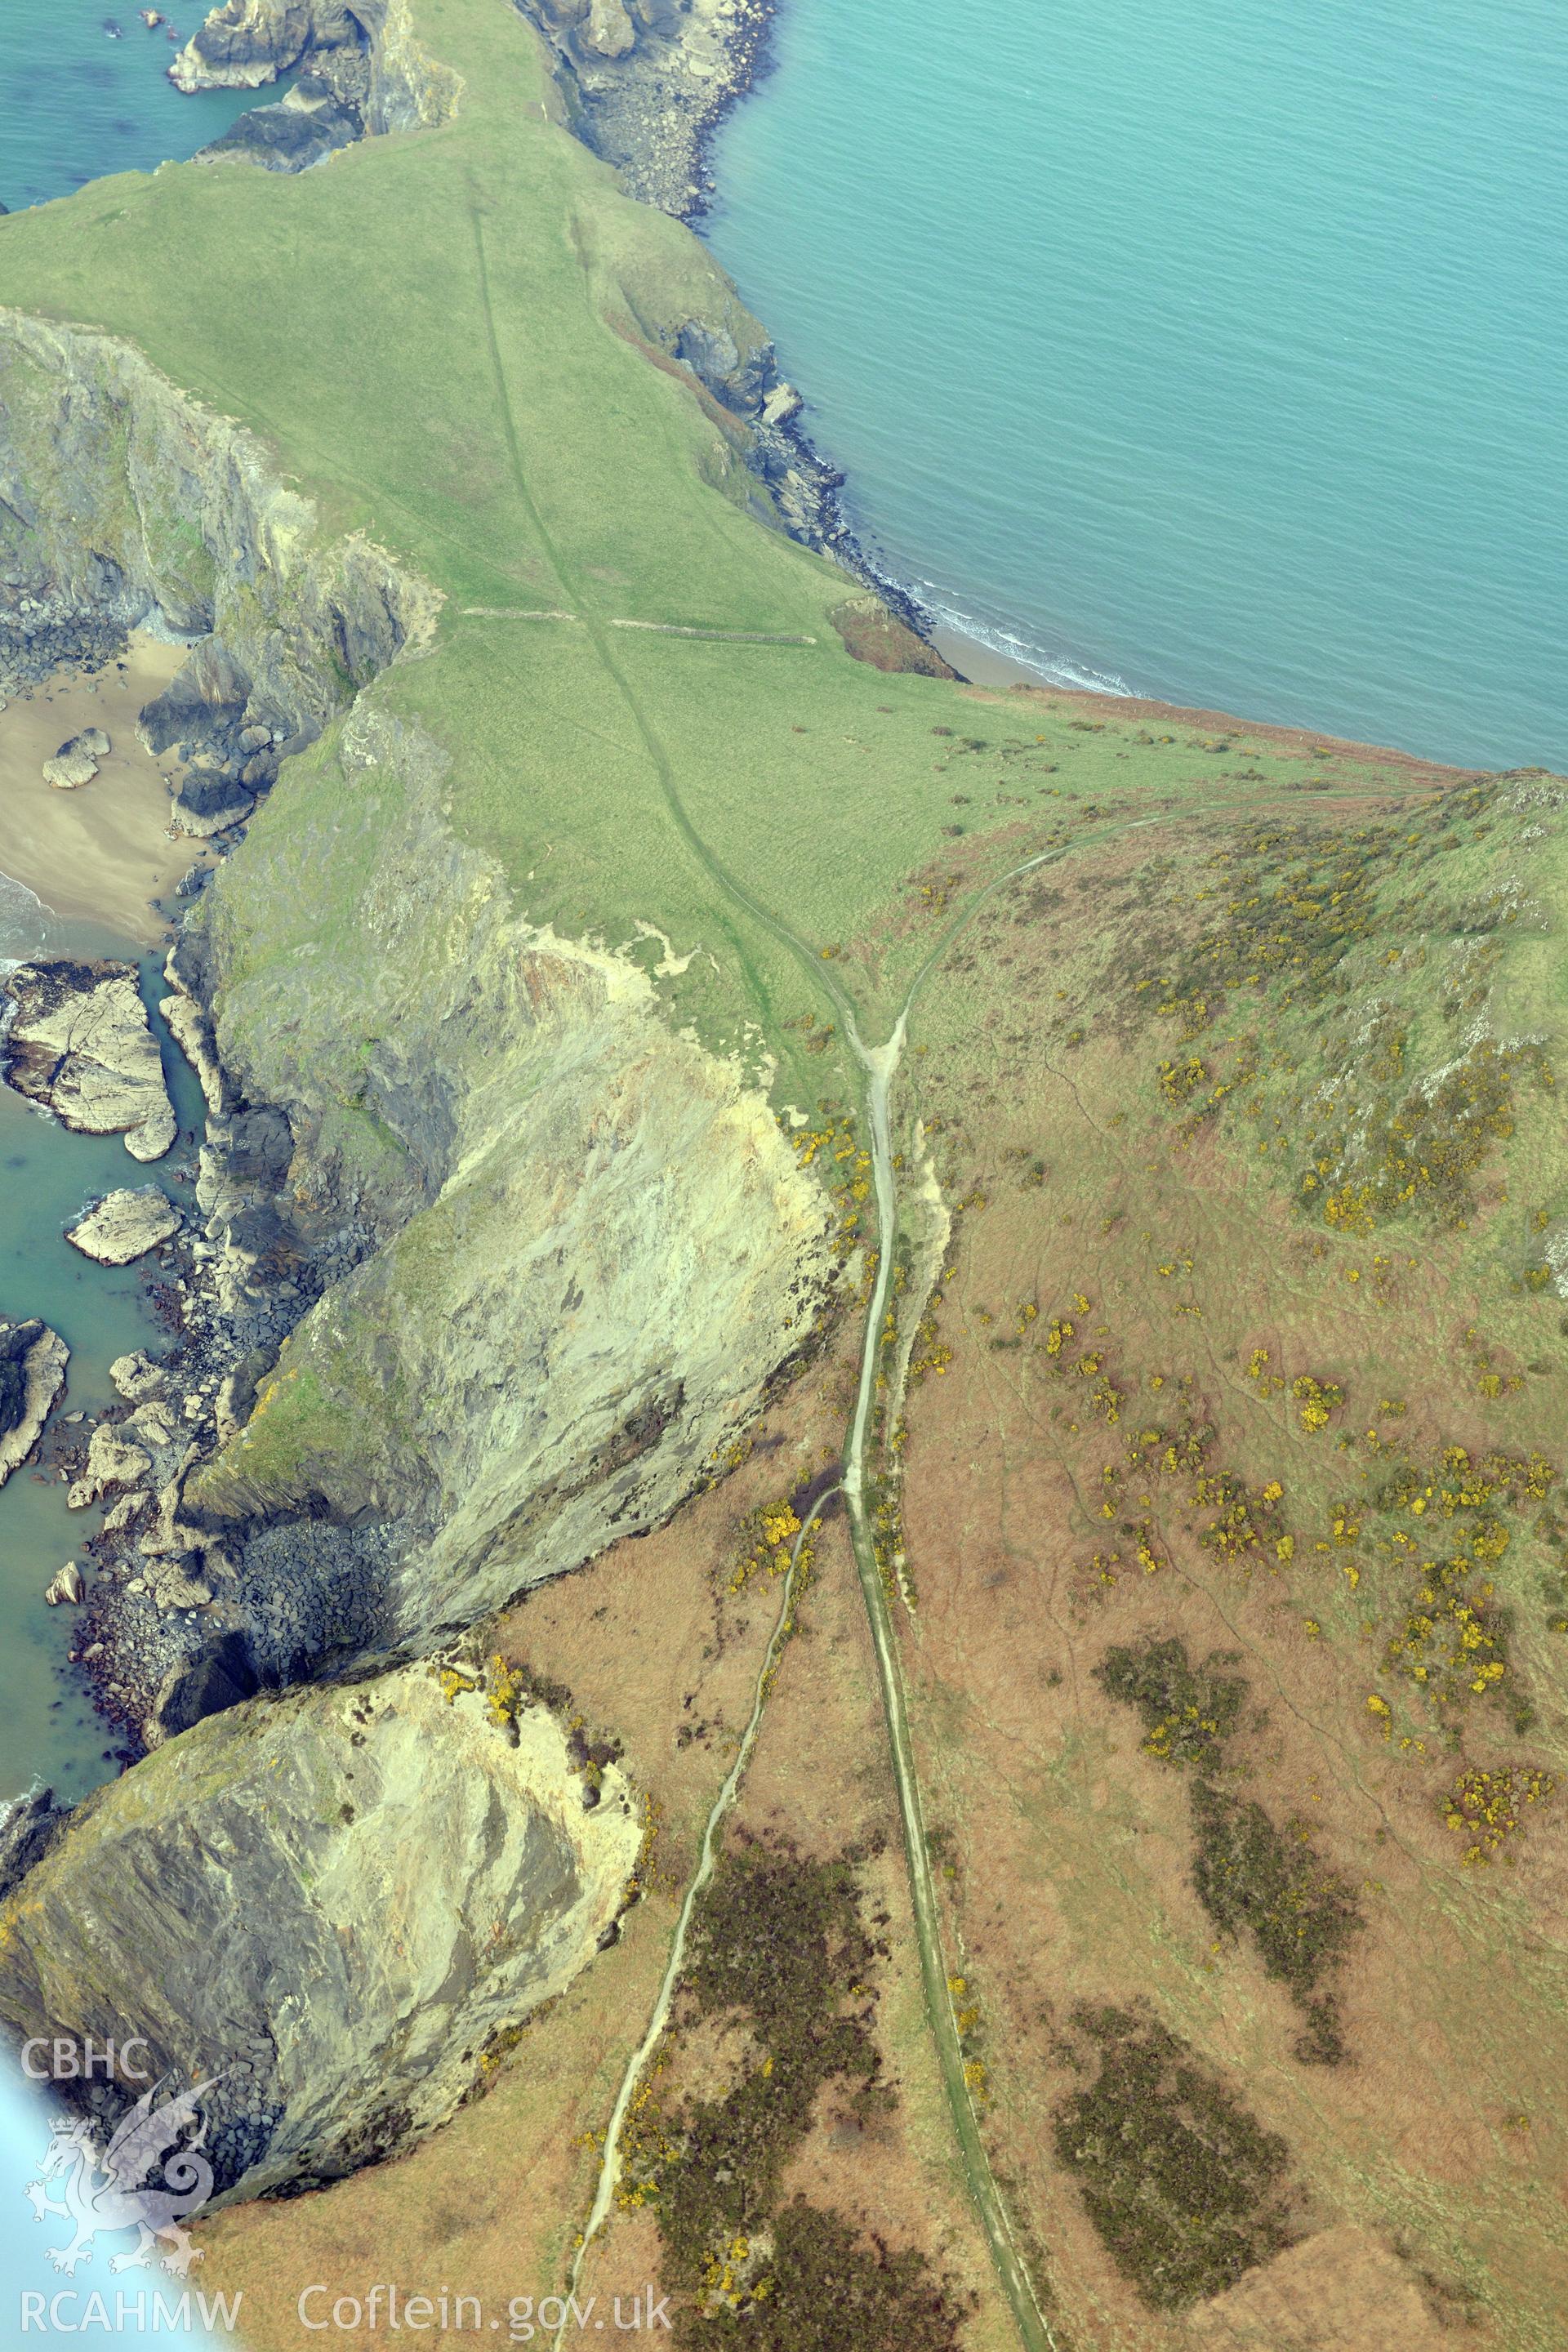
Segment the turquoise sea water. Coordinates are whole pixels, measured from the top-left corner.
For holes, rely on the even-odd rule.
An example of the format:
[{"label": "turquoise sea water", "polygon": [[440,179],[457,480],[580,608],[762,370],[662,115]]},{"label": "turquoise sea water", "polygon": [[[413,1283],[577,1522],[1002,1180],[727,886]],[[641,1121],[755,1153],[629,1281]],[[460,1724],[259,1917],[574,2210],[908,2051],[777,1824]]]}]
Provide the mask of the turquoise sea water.
[{"label": "turquoise sea water", "polygon": [[[184,98],[165,78],[175,49],[165,26],[145,28],[139,9],[157,0],[0,0],[0,201],[14,210],[66,194],[91,178],[188,156],[221,133],[257,97],[251,92],[216,92]],[[206,8],[185,0],[163,8],[182,43],[195,32]],[[110,38],[108,26],[117,26],[123,37]]]},{"label": "turquoise sea water", "polygon": [[[72,1355],[57,1416],[117,1402],[108,1368],[116,1356],[140,1347],[158,1355],[168,1344],[152,1312],[141,1268],[100,1268],[69,1246],[63,1233],[89,1199],[112,1189],[159,1181],[184,1206],[191,1196],[172,1171],[192,1157],[180,1146],[165,1161],[145,1169],[131,1160],[119,1138],[75,1135],[36,1112],[11,1089],[0,1087],[0,1314],[14,1320],[41,1316],[66,1340]],[[0,1491],[0,1804],[40,1779],[64,1796],[78,1796],[115,1770],[108,1731],[65,1659],[79,1633],[80,1612],[45,1605],[44,1588],[66,1559],[76,1557],[92,1580],[83,1541],[101,1525],[102,1510],[67,1511],[64,1483],[33,1465],[16,1470]],[[50,923],[41,944],[51,953],[137,957],[136,948],[90,925]],[[202,1105],[193,1075],[164,1033],[162,1042],[166,1076],[183,1128],[199,1129]],[[0,906],[0,951],[33,949],[14,912],[8,928]],[[143,958],[143,993],[153,1005],[161,992],[154,960]]]},{"label": "turquoise sea water", "polygon": [[1061,676],[1395,743],[1469,764],[1568,763],[1568,22],[1560,0],[1194,0],[1176,9],[1154,0],[1032,0],[1030,6],[979,11],[959,0],[905,0],[894,20],[860,0],[781,0],[773,72],[721,132],[710,238],[810,400],[809,429],[847,476],[850,512],[870,546],[933,606]]},{"label": "turquoise sea water", "polygon": [[[184,99],[165,79],[174,49],[164,26],[146,29],[137,8],[89,0],[0,0],[0,199],[14,210],[66,194],[91,177],[186,156],[219,134],[257,95],[231,91]],[[108,1363],[132,1347],[162,1345],[138,1271],[98,1269],[66,1244],[62,1230],[93,1193],[156,1178],[179,1195],[168,1169],[139,1170],[117,1139],[75,1136],[38,1118],[15,1095],[0,1087],[0,1316],[46,1318],[72,1348],[67,1392],[58,1411],[95,1410],[112,1400]],[[100,1522],[102,1513],[67,1514],[62,1485],[25,1467],[0,1492],[0,1802],[40,1778],[76,1796],[113,1769],[105,1727],[91,1710],[64,1658],[80,1620],[75,1612],[44,1607],[43,1586]],[[27,955],[40,944],[37,903],[5,878],[4,839],[0,839],[0,957]],[[52,952],[136,954],[110,934],[51,923],[46,942]],[[165,1040],[164,1059],[186,1124],[200,1113],[190,1072]],[[188,5],[166,10],[182,39],[193,33],[205,10]]]}]

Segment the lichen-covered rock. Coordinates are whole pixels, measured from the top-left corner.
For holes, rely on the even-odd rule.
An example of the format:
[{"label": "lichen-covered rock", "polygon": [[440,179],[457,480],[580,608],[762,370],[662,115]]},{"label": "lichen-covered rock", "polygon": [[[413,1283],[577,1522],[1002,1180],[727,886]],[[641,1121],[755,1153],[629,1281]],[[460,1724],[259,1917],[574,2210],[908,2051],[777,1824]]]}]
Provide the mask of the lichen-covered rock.
[{"label": "lichen-covered rock", "polygon": [[114,1360],[110,1368],[110,1379],[121,1396],[134,1405],[164,1396],[168,1386],[168,1375],[164,1368],[153,1360],[144,1350],[138,1349]]},{"label": "lichen-covered rock", "polygon": [[84,1475],[68,1487],[67,1499],[69,1509],[88,1508],[112,1485],[132,1486],[146,1475],[153,1467],[150,1454],[123,1433],[121,1427],[106,1423],[94,1430],[89,1444]]},{"label": "lichen-covered rock", "polygon": [[30,1454],[63,1388],[69,1352],[65,1341],[38,1319],[16,1322],[0,1321],[0,1486]]},{"label": "lichen-covered rock", "polygon": [[177,1132],[158,1050],[138,988],[136,969],[127,962],[58,960],[17,966],[2,985],[16,1010],[6,1040],[5,1079],[17,1092],[46,1108],[74,1131],[100,1134],[122,1133],[131,1156],[146,1162],[166,1154]]},{"label": "lichen-covered rock", "polygon": [[205,1719],[87,1800],[0,1910],[0,2019],[15,2035],[143,2036],[152,2070],[185,2083],[214,2080],[202,2103],[218,2189],[228,2198],[335,2178],[442,2122],[478,2080],[486,2042],[563,1989],[590,1960],[625,1903],[641,1849],[642,1823],[623,1775],[611,1764],[590,1811],[561,1725],[545,1710],[416,1664],[361,1681],[255,1698]]},{"label": "lichen-covered rock", "polygon": [[134,1190],[119,1190],[107,1195],[66,1233],[66,1239],[80,1252],[100,1265],[121,1265],[132,1263],[179,1231],[182,1221],[179,1211],[156,1184]]}]

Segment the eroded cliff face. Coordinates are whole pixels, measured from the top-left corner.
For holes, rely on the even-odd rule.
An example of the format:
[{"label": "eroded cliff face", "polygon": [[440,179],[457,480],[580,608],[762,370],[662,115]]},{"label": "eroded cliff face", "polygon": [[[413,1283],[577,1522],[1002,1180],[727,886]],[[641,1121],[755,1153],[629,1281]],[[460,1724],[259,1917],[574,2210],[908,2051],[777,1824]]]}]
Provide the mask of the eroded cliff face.
[{"label": "eroded cliff face", "polygon": [[[103,1417],[69,1499],[103,1518],[82,1643],[117,1719],[141,1728],[148,1755],[65,1819],[51,1809],[2,1855],[0,2020],[19,2033],[139,2036],[174,2080],[206,2080],[207,2141],[226,2195],[331,2179],[439,2122],[474,2083],[487,2040],[560,1990],[613,1929],[641,1842],[630,1795],[612,1771],[586,1792],[555,1723],[508,1684],[443,1680],[427,1661],[515,1592],[669,1515],[700,1484],[820,1324],[838,1278],[827,1199],[791,1150],[756,1084],[672,1027],[653,982],[628,960],[534,924],[497,866],[453,832],[448,766],[462,752],[399,719],[385,674],[437,645],[441,596],[364,538],[331,537],[313,501],[279,480],[264,449],[110,335],[0,311],[0,665],[37,670],[139,622],[190,641],[190,659],[141,720],[148,743],[185,754],[181,821],[219,831],[225,861],[170,952],[166,1013],[202,1080],[210,1128],[176,1270],[182,1331],[167,1364],[116,1368],[129,1412]],[[220,10],[181,65],[225,79],[300,61],[366,130],[397,127],[405,8],[236,4]],[[711,287],[725,327],[697,356],[759,415],[777,381],[732,293],[707,263],[685,262],[656,336],[670,351]]]},{"label": "eroded cliff face", "polygon": [[[226,1244],[237,1216],[248,1243],[310,1257],[355,1214],[366,1253],[307,1314],[262,1384],[247,1424],[185,1480],[183,1518],[217,1531],[263,1526],[251,1588],[279,1642],[296,1619],[305,1640],[312,1607],[280,1528],[395,1525],[397,1558],[364,1584],[361,1639],[423,1642],[668,1516],[759,1405],[780,1365],[805,1342],[829,1295],[833,1265],[825,1197],[797,1164],[762,1094],[666,1023],[647,976],[619,958],[531,928],[489,862],[452,839],[440,813],[444,756],[430,740],[362,705],[295,793],[287,776],[258,829],[208,896],[183,955],[214,1008],[220,1057],[245,1095],[287,1107],[290,1153],[212,1202],[209,1237]],[[374,838],[374,869],[347,902],[317,849],[329,825],[346,867]],[[342,1571],[331,1575],[333,1609],[343,1608]]]},{"label": "eroded cliff face", "polygon": [[[555,1718],[496,1672],[447,1675],[423,1664],[245,1705],[206,1721],[79,1805],[0,1910],[0,2018],[17,2038],[145,2039],[147,2074],[183,2088],[197,2083],[217,2191],[230,2198],[337,2177],[443,2122],[478,2079],[487,2042],[562,1990],[592,1958],[632,1893],[643,1832],[633,1793],[614,1763],[587,1783]],[[98,2093],[105,2129],[135,2093]]]},{"label": "eroded cliff face", "polygon": [[550,48],[573,128],[594,150],[618,167],[632,194],[679,218],[689,219],[705,211],[713,183],[705,164],[704,141],[729,107],[749,88],[763,53],[773,0],[516,0],[522,13],[541,31]]},{"label": "eroded cliff face", "polygon": [[236,822],[275,777],[280,759],[303,746],[393,659],[429,640],[439,596],[362,537],[327,539],[313,502],[279,481],[256,437],[184,394],[131,346],[110,336],[4,310],[0,311],[0,671],[9,648],[46,632],[67,642],[75,624],[150,625],[193,644],[191,657],[167,694],[142,716],[152,748],[186,745],[194,768],[181,798],[196,829],[216,813]]},{"label": "eroded cliff face", "polygon": [[142,716],[148,740],[188,751],[187,822],[230,823],[284,781],[184,928],[170,961],[172,1026],[201,1074],[210,1112],[187,1326],[195,1352],[176,1446],[123,1496],[122,1565],[98,1610],[119,1706],[156,1739],[246,1688],[313,1673],[324,1658],[431,1640],[677,1508],[813,1328],[832,1289],[827,1205],[779,1133],[764,1096],[665,1022],[649,979],[621,959],[531,928],[494,867],[454,836],[443,808],[447,752],[376,706],[372,681],[434,640],[439,596],[363,539],[328,540],[312,502],[278,481],[250,436],[200,408],[112,337],[0,315],[0,583],[17,635],[79,613],[157,622],[195,640],[174,686]]}]

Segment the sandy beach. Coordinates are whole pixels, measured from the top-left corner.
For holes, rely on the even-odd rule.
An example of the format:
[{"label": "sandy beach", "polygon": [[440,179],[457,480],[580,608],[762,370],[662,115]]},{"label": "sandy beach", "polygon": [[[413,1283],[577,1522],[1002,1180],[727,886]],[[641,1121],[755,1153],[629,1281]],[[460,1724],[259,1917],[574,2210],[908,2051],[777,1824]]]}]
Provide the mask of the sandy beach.
[{"label": "sandy beach", "polygon": [[1052,683],[1044,672],[988,646],[977,639],[946,624],[931,628],[930,642],[965,680],[976,686],[1005,687],[1018,685],[1048,688]]},{"label": "sandy beach", "polygon": [[[123,658],[93,674],[63,677],[12,699],[0,715],[0,872],[26,886],[60,919],[93,920],[143,943],[159,939],[164,920],[148,903],[188,868],[197,845],[168,834],[170,783],[177,775],[177,762],[168,754],[161,762],[144,750],[134,732],[138,710],[167,685],[185,656],[185,648],[138,635]],[[113,745],[92,782],[74,791],[53,790],[43,779],[42,766],[68,739],[94,725],[106,730]]]}]

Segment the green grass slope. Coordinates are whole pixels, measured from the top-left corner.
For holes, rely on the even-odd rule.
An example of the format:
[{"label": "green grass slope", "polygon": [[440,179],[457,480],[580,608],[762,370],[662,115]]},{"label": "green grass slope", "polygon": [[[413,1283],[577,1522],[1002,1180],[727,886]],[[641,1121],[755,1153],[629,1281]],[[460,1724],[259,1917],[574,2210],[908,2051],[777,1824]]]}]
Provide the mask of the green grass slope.
[{"label": "green grass slope", "polygon": [[[864,931],[960,824],[1005,823],[999,807],[962,814],[933,726],[966,724],[952,688],[925,677],[880,676],[848,659],[828,616],[847,595],[842,573],[757,521],[758,487],[739,461],[736,428],[679,369],[652,362],[649,338],[695,315],[747,322],[728,286],[688,231],[623,197],[609,173],[554,120],[553,93],[530,28],[497,0],[421,0],[419,36],[465,82],[456,121],[441,129],[366,142],[299,178],[196,163],[110,180],[6,222],[0,242],[0,300],[131,339],[185,392],[255,430],[338,530],[360,529],[435,583],[447,600],[435,656],[383,681],[377,696],[423,722],[453,754],[449,818],[456,834],[495,856],[534,919],[622,942],[638,918],[660,924],[681,953],[700,938],[725,970],[696,958],[675,992],[684,1012],[730,1036],[746,1017],[773,1031],[812,1003],[790,959],[726,885],[727,878],[819,952]],[[1213,765],[1182,746],[1151,754],[1122,729],[1076,734],[1067,711],[1037,714],[1027,730],[1070,750],[1073,787],[1180,789]],[[811,641],[752,645],[664,635],[629,622]],[[896,950],[878,980],[892,989],[904,970]]]},{"label": "green grass slope", "polygon": [[[299,178],[194,164],[107,182],[0,226],[0,301],[125,337],[194,398],[252,428],[337,532],[361,530],[445,598],[431,648],[379,677],[355,726],[435,739],[441,759],[357,764],[341,725],[286,770],[211,897],[225,945],[225,1017],[279,1099],[315,1098],[332,1150],[372,1192],[405,1173],[359,1083],[416,1010],[432,1031],[494,871],[531,923],[624,953],[654,976],[673,1022],[764,1074],[849,1220],[869,1219],[843,1021],[884,1035],[914,973],[951,942],[916,1014],[895,1111],[906,1165],[934,1145],[957,1238],[908,1252],[897,1300],[918,1373],[905,1423],[883,1427],[887,1557],[926,1616],[911,1678],[936,1800],[953,1822],[951,1922],[976,1983],[975,2062],[1010,2103],[1016,2196],[1077,2294],[1078,2340],[1151,2350],[1176,2343],[1052,2156],[1064,2042],[1043,2002],[1153,2000],[1289,2145],[1315,2225],[1385,2226],[1405,2196],[1413,2259],[1543,2346],[1554,2284],[1500,2221],[1467,2270],[1463,2209],[1517,2208],[1542,2240],[1548,2176],[1514,2114],[1544,2118],[1560,2048],[1512,2008],[1488,2048],[1468,2143],[1452,2158],[1408,2090],[1416,2053],[1440,2118],[1464,2120],[1476,2004],[1494,1965],[1558,2008],[1563,1832],[1531,1836],[1543,1872],[1470,1869],[1442,1807],[1468,1769],[1568,1778],[1559,1688],[1567,1583],[1560,1428],[1568,1181],[1552,1082],[1564,1025],[1557,788],[1527,778],[1491,787],[1312,737],[1064,695],[988,696],[856,663],[833,624],[850,583],[765,523],[737,428],[660,350],[689,316],[758,331],[690,235],[633,204],[562,125],[533,36],[504,0],[417,0],[419,37],[464,83],[450,124],[363,143]],[[1238,1644],[1258,1705],[1219,1797],[1260,1790],[1258,1936],[1215,1938],[1192,1885],[1191,1843],[1242,1816],[1175,1802],[1100,1668],[1157,1640],[1201,1660]],[[250,1439],[280,1485],[328,1456],[411,1445],[415,1413],[370,1342],[448,1319],[445,1228],[427,1210],[404,1228],[373,1315],[315,1318]],[[1322,1797],[1311,1831],[1366,1916],[1338,1971],[1349,2061],[1304,2073],[1289,1975],[1258,1959],[1296,1894],[1284,1824]],[[1058,865],[952,929],[1012,866],[1054,850]],[[487,1081],[485,1040],[453,1054],[472,1093]],[[1497,1455],[1473,1504],[1456,1481]],[[1426,1538],[1458,1513],[1467,1549]],[[1456,2023],[1441,1974],[1468,1969]]]}]

